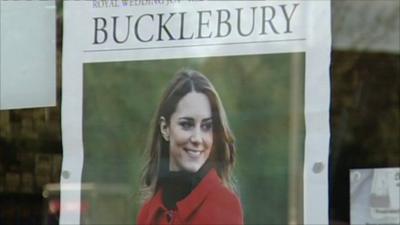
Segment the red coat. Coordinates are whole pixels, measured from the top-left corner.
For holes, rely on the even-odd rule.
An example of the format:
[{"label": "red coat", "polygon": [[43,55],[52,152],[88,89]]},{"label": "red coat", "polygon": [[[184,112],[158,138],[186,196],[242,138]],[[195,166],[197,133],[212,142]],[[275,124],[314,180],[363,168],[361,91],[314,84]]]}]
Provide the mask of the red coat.
[{"label": "red coat", "polygon": [[168,211],[162,203],[162,190],[158,191],[155,196],[146,203],[142,208],[138,217],[137,224],[142,225],[176,224],[195,225],[211,225],[215,224],[226,225],[243,225],[243,214],[240,202],[236,195],[224,186],[223,185],[215,170],[213,169],[207,174],[193,191],[185,198],[177,203],[177,209]]}]

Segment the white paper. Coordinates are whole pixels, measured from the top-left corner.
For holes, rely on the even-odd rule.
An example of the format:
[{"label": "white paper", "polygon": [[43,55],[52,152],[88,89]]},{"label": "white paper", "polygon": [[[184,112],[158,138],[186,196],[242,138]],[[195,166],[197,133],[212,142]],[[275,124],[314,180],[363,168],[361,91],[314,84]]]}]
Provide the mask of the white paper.
[{"label": "white paper", "polygon": [[[84,150],[82,128],[83,118],[83,63],[142,61],[160,59],[173,59],[261,55],[283,53],[305,53],[305,60],[304,109],[306,133],[304,143],[304,224],[328,224],[328,155],[330,131],[329,126],[330,85],[329,80],[330,48],[331,41],[330,26],[330,1],[133,1],[64,1],[63,91],[62,120],[64,157],[62,171],[68,171],[69,177],[61,177],[61,213],[60,224],[80,224],[80,210],[71,210],[71,205],[76,206],[81,196],[79,192],[68,192],[68,185],[81,185]],[[271,8],[275,9],[274,32],[267,23],[268,35],[260,35],[263,31],[263,22],[256,19],[254,32],[247,36],[240,36],[234,25],[230,34],[225,37],[218,37],[217,20],[217,11],[223,9],[231,12],[233,18],[238,8],[245,8],[247,13],[251,12],[251,7],[255,7],[258,18],[262,15],[262,6],[267,11]],[[168,26],[174,39],[182,35],[188,40],[174,40],[163,30],[160,38],[157,20],[159,14],[169,15],[170,11],[176,13]],[[112,31],[113,17],[118,17],[119,21],[126,20],[116,30],[116,38],[123,43],[118,43],[114,40]],[[126,29],[128,16],[132,16],[130,36],[125,40],[127,34]],[[139,34],[134,36],[135,19],[146,14],[138,24]],[[182,14],[186,15],[185,20],[190,26],[186,25],[182,33],[180,23]],[[199,25],[199,11],[203,11],[203,25]],[[201,36],[210,36],[210,38],[195,38]],[[249,18],[242,23],[251,23]],[[286,15],[283,11],[283,6],[287,10]],[[138,36],[144,41],[139,41]],[[97,22],[97,30],[94,28]]]},{"label": "white paper", "polygon": [[56,106],[56,13],[55,1],[0,1],[0,89],[0,109],[9,109]]}]

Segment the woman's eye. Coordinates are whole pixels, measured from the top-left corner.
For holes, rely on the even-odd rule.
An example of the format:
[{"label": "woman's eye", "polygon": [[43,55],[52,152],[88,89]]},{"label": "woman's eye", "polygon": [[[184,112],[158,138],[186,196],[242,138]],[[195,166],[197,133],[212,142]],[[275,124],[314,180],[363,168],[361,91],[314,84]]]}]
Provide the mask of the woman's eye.
[{"label": "woman's eye", "polygon": [[210,131],[212,128],[212,123],[211,122],[207,122],[209,123],[202,124],[202,130],[205,131]]},{"label": "woman's eye", "polygon": [[186,130],[191,128],[193,126],[192,123],[188,122],[181,122],[180,125],[182,128]]}]

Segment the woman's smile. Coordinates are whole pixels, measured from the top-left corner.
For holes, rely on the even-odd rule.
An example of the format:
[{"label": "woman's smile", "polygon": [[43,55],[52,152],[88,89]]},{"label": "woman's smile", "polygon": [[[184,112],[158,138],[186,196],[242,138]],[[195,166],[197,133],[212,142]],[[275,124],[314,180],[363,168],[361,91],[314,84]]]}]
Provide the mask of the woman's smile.
[{"label": "woman's smile", "polygon": [[205,151],[199,150],[198,150],[187,148],[182,149],[191,157],[193,158],[197,158]]}]

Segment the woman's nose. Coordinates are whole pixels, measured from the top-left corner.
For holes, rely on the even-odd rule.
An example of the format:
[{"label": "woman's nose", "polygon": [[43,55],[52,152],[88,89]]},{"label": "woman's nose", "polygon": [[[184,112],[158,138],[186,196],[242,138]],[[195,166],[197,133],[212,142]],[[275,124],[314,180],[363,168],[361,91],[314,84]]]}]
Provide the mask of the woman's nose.
[{"label": "woman's nose", "polygon": [[202,139],[201,131],[200,128],[195,128],[197,129],[194,129],[190,138],[190,140],[193,144],[197,145],[201,143]]}]

